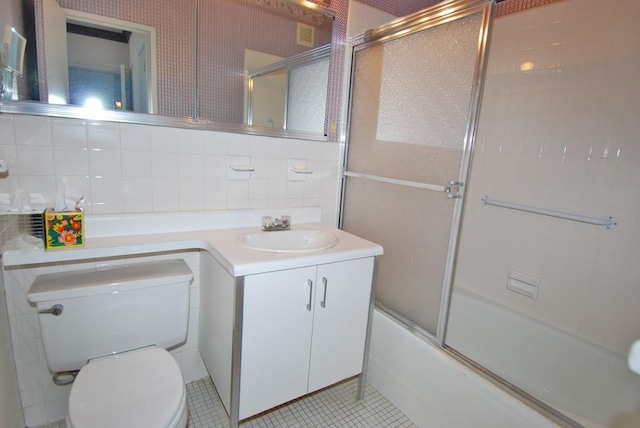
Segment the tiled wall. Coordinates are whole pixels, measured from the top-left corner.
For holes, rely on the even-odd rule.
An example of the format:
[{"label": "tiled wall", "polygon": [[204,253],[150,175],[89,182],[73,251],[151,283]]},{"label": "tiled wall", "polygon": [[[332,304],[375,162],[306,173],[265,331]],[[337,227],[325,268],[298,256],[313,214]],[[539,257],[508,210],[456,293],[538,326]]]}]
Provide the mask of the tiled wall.
[{"label": "tiled wall", "polygon": [[[491,45],[487,77],[475,154],[473,161],[455,286],[471,289],[491,299],[625,355],[632,341],[640,338],[640,210],[640,105],[637,101],[640,94],[640,3],[634,0],[566,0],[496,19]],[[620,225],[614,230],[482,205],[481,200],[485,195],[495,199],[595,217],[617,216]],[[536,301],[505,289],[510,267],[541,278],[540,293]]]},{"label": "tiled wall", "polygon": [[[9,325],[9,318],[7,310],[5,292],[0,292],[0,400],[2,404],[0,410],[0,426],[13,427],[24,426],[24,422],[22,409],[20,401],[19,388],[14,360],[14,356]],[[0,276],[0,290],[4,291],[4,282]],[[4,227],[1,217],[0,219],[0,227]]]},{"label": "tiled wall", "polygon": [[[337,206],[339,145],[334,143],[249,136],[208,131],[17,115],[0,115],[0,157],[9,161],[9,176],[0,180],[0,194],[10,195],[18,189],[43,196],[51,205],[55,200],[56,185],[64,180],[87,200],[83,205],[87,214],[108,213],[133,213],[230,209],[239,208],[284,208],[298,206],[321,206],[324,224],[335,224]],[[87,262],[9,270],[5,272],[7,303],[21,398],[27,425],[34,426],[63,419],[69,387],[54,386],[46,367],[35,308],[28,304],[26,294],[35,275],[53,271],[79,269],[142,261],[148,258],[92,260]],[[199,307],[198,252],[167,254],[161,257],[184,258],[196,275],[191,294],[190,329],[187,344],[173,352],[187,381],[204,376],[205,371],[197,349],[197,336]],[[227,155],[248,156],[255,169],[247,180],[227,180]],[[306,159],[313,172],[305,181],[287,181],[287,162],[288,158]]]},{"label": "tiled wall", "polygon": [[[0,194],[11,194],[18,189],[43,195],[46,201],[53,203],[57,188],[64,178],[77,194],[85,196],[84,211],[89,214],[155,212],[303,206],[322,206],[324,224],[335,224],[339,144],[332,143],[254,136],[207,131],[19,115],[0,115],[0,156],[9,162],[9,176],[0,180]],[[247,180],[227,180],[227,156],[249,156],[255,170]],[[287,158],[306,159],[313,172],[305,181],[287,181]]]}]

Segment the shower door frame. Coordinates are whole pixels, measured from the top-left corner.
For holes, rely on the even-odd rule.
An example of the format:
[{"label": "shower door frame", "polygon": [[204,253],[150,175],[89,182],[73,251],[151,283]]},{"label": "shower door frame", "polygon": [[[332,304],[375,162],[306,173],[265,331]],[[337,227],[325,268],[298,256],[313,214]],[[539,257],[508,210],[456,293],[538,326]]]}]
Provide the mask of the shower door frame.
[{"label": "shower door frame", "polygon": [[[376,306],[416,333],[444,349],[447,319],[461,223],[465,199],[464,190],[468,181],[480,112],[480,105],[486,69],[491,28],[495,13],[495,2],[491,0],[450,0],[436,5],[410,15],[394,20],[383,26],[367,31],[353,39],[350,46],[351,54],[347,117],[346,124],[343,130],[344,154],[342,170],[341,197],[339,211],[339,227],[343,228],[343,221],[345,202],[346,179],[350,176],[354,177],[369,178],[360,174],[347,171],[350,128],[351,124],[355,69],[355,56],[358,51],[472,15],[478,13],[482,13],[478,44],[468,110],[469,114],[467,119],[459,177],[451,182],[449,186],[440,186],[379,177],[373,179],[390,183],[421,188],[432,191],[444,191],[452,197],[454,206],[448,251],[445,268],[443,285],[435,336],[399,314],[377,302]],[[457,192],[452,193],[452,187],[457,187]]]}]

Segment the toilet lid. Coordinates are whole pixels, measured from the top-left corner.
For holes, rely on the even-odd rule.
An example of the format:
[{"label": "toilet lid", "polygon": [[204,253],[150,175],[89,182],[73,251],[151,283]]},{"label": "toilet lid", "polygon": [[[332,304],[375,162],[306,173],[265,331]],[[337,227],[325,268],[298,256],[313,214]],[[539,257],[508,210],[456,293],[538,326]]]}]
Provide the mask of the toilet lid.
[{"label": "toilet lid", "polygon": [[180,369],[169,353],[165,349],[152,347],[108,357],[91,362],[82,368],[75,380],[70,394],[68,410],[68,421],[72,428],[87,427],[95,428],[132,427],[167,427],[181,410],[185,395],[185,386]]}]

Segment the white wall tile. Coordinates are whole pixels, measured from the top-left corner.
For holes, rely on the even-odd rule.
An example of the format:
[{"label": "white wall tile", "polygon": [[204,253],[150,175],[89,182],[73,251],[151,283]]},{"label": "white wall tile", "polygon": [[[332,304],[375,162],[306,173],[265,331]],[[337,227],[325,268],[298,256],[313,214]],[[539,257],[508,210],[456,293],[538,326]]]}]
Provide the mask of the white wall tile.
[{"label": "white wall tile", "polygon": [[182,177],[203,177],[204,173],[204,158],[202,154],[180,153],[179,158],[179,175]]},{"label": "white wall tile", "polygon": [[89,175],[89,157],[87,147],[53,147],[53,154],[55,173],[58,175]]},{"label": "white wall tile", "polygon": [[122,177],[122,165],[121,150],[111,150],[94,148],[94,149],[89,150],[89,169],[90,175],[98,176]]},{"label": "white wall tile", "polygon": [[148,177],[125,177],[122,179],[123,187],[123,203],[144,202],[148,202],[152,201],[152,194],[153,190],[152,183],[152,178],[147,176]]},{"label": "white wall tile", "polygon": [[179,152],[181,153],[200,154],[204,153],[204,130],[179,129]]},{"label": "white wall tile", "polygon": [[179,183],[180,201],[198,201],[203,202],[204,198],[204,182],[202,177],[180,177]]},{"label": "white wall tile", "polygon": [[120,136],[120,126],[118,123],[106,122],[88,122],[87,127],[88,145],[91,149],[119,151],[121,149]]},{"label": "white wall tile", "polygon": [[179,152],[179,131],[177,128],[157,127],[150,127],[150,137],[151,149],[155,152],[164,152],[175,153]]},{"label": "white wall tile", "polygon": [[17,144],[28,146],[51,146],[52,140],[51,119],[47,117],[15,116],[14,120],[15,132],[15,140]]},{"label": "white wall tile", "polygon": [[219,132],[206,131],[204,135],[204,148],[206,154],[215,155],[227,155],[228,139],[228,134]]},{"label": "white wall tile", "polygon": [[148,151],[126,150],[122,150],[121,154],[122,168],[122,172],[123,176],[136,177],[148,177],[152,176],[152,154]]},{"label": "white wall tile", "polygon": [[176,154],[167,152],[154,151],[152,152],[151,165],[151,175],[154,177],[178,177],[180,172],[179,158]]},{"label": "white wall tile", "polygon": [[52,132],[52,142],[54,146],[61,147],[72,147],[87,148],[87,127],[85,121],[59,118],[51,118]]},{"label": "white wall tile", "polygon": [[146,125],[130,124],[126,124],[122,123],[120,127],[121,146],[123,150],[130,150],[147,151],[151,150],[151,127]]},{"label": "white wall tile", "polygon": [[19,175],[34,176],[53,176],[55,172],[53,158],[53,148],[50,146],[17,146],[17,163]]},{"label": "white wall tile", "polygon": [[249,135],[235,134],[228,134],[228,144],[227,151],[229,155],[233,155],[248,156],[251,154],[251,139]]},{"label": "white wall tile", "polygon": [[[636,267],[640,247],[640,155],[637,99],[638,91],[638,25],[640,8],[637,2],[591,2],[583,9],[579,0],[567,0],[496,20],[488,67],[490,73],[485,90],[476,147],[467,198],[469,203],[487,194],[528,205],[585,215],[618,217],[619,225],[614,231],[552,218],[546,230],[532,224],[516,221],[523,215],[512,211],[486,210],[483,215],[465,215],[457,274],[464,286],[572,333],[622,354],[626,353],[634,334],[639,335],[640,314],[627,311],[628,303],[639,299],[640,270]],[[542,288],[533,313],[530,306],[508,297],[505,274],[514,264],[540,271]],[[530,60],[534,65],[534,72],[520,72],[520,64]],[[480,235],[484,244],[481,251],[471,238]],[[622,30],[627,37],[617,36]]]}]

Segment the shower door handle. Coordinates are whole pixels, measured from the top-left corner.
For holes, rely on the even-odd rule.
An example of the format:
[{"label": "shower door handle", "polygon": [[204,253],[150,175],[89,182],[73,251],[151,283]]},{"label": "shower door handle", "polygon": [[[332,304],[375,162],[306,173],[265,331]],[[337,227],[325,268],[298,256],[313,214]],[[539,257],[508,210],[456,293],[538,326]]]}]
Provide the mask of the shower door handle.
[{"label": "shower door handle", "polygon": [[459,181],[453,180],[449,181],[449,185],[445,187],[445,193],[447,193],[447,197],[450,199],[459,199],[463,197],[460,193],[459,195],[460,188],[464,187],[464,183]]}]

